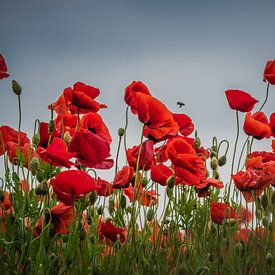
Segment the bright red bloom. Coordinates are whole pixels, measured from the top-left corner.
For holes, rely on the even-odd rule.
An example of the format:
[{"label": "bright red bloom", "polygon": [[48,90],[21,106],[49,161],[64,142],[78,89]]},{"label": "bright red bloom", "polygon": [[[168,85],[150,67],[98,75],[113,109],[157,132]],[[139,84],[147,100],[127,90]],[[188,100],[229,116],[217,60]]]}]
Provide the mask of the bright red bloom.
[{"label": "bright red bloom", "polygon": [[78,200],[86,194],[92,191],[96,191],[100,188],[95,179],[94,179],[82,170],[69,170],[58,173],[55,177],[51,179],[50,183],[53,187],[53,189],[57,196],[60,201],[67,205],[72,205],[72,200]]},{"label": "bright red bloom", "polygon": [[132,83],[125,88],[125,94],[124,98],[127,105],[131,106],[131,110],[135,115],[137,112],[137,107],[136,96],[138,93],[142,93],[147,95],[151,95],[150,91],[149,90],[145,84],[140,81],[133,81]]},{"label": "bright red bloom", "polygon": [[211,217],[212,221],[218,224],[222,224],[223,220],[228,219],[239,219],[240,217],[235,211],[233,207],[226,203],[216,202],[211,202],[211,209],[210,207],[211,213]]},{"label": "bright red bloom", "polygon": [[207,179],[201,180],[200,183],[195,185],[198,190],[198,197],[203,197],[208,196],[210,195],[209,188],[212,186],[220,189],[224,187],[224,186],[223,182],[220,181],[215,179],[209,178]]},{"label": "bright red bloom", "polygon": [[101,137],[109,144],[111,144],[112,140],[112,138],[106,125],[100,115],[96,113],[88,113],[90,114],[85,114],[81,119],[80,123],[80,127],[84,128]]},{"label": "bright red bloom", "polygon": [[121,170],[116,173],[113,183],[113,187],[116,188],[125,188],[129,187],[131,181],[134,173],[134,168],[130,166],[124,166]]},{"label": "bright red bloom", "polygon": [[70,143],[69,148],[69,152],[76,152],[78,161],[84,165],[91,168],[104,169],[110,169],[113,165],[113,159],[107,159],[110,155],[110,145],[101,137],[97,135],[86,129],[80,128],[74,135],[74,136]]},{"label": "bright red bloom", "polygon": [[[59,203],[59,204],[51,208],[49,213],[46,212],[45,218],[46,220],[46,225],[50,220],[53,226],[53,233],[56,234],[68,234],[69,232],[69,225],[71,224],[73,211],[72,210],[72,206],[68,206],[63,204],[64,203]],[[34,234],[36,238],[37,237],[41,234],[42,229],[43,219],[44,218],[40,217],[37,222]]]},{"label": "bright red bloom", "polygon": [[274,138],[275,136],[275,112],[271,114],[270,117],[270,124],[271,134]]},{"label": "bright red bloom", "polygon": [[111,184],[107,181],[104,180],[99,177],[97,179],[97,184],[99,185],[99,189],[97,190],[97,194],[100,196],[108,197],[109,196],[112,194],[113,194],[113,188],[112,184]]},{"label": "bright red bloom", "polygon": [[159,147],[155,147],[155,163],[165,163],[169,158],[168,159],[166,144],[164,144]]},{"label": "bright red bloom", "polygon": [[76,157],[77,153],[71,153],[67,151],[67,144],[62,139],[55,137],[57,138],[54,138],[51,144],[45,149],[41,147],[38,148],[38,153],[42,160],[55,166],[59,166],[63,167],[70,168],[73,164],[69,159]]},{"label": "bright red bloom", "polygon": [[268,81],[270,84],[274,85],[275,83],[275,60],[270,60],[272,61],[267,61],[264,71],[264,73],[263,77],[264,81]]},{"label": "bright red bloom", "polygon": [[153,165],[151,168],[151,178],[153,181],[158,183],[162,185],[162,186],[166,186],[168,178],[170,178],[174,173],[172,170],[163,164],[159,163],[160,164]]},{"label": "bright red bloom", "polygon": [[[4,147],[3,149],[2,143],[2,139],[0,138],[0,155],[3,155],[5,151],[6,148],[7,150],[7,143],[9,142],[13,142],[18,144],[18,131],[17,131],[12,128],[8,126],[1,126],[0,129],[0,137],[2,135],[3,140],[5,149]],[[20,146],[24,146],[26,143],[30,143],[30,141],[28,137],[27,138],[27,134],[21,131],[20,132]]]},{"label": "bright red bloom", "polygon": [[266,116],[263,112],[255,112],[252,116],[250,112],[246,114],[243,128],[245,133],[248,135],[251,135],[255,138],[259,140],[265,138],[269,138],[271,135],[271,131],[268,120]]},{"label": "bright red bloom", "polygon": [[80,114],[91,112],[98,112],[100,108],[106,108],[106,106],[98,103],[95,99],[100,93],[99,89],[83,83],[82,82],[78,82],[73,85],[73,88],[69,87],[64,89],[63,93],[56,102],[52,104],[55,110],[59,114],[65,114],[68,110],[73,114],[81,113]]},{"label": "bright red bloom", "polygon": [[54,120],[56,128],[56,129],[61,137],[62,132],[65,133],[66,131],[70,131],[72,129],[76,128],[78,118],[77,115],[73,115],[73,114],[68,113],[66,114],[56,116],[58,117]]},{"label": "bright red bloom", "polygon": [[9,74],[7,72],[8,69],[6,63],[5,64],[5,59],[3,55],[0,52],[0,80],[5,78],[9,77]]},{"label": "bright red bloom", "polygon": [[225,91],[228,102],[231,109],[240,111],[241,112],[248,112],[252,110],[254,106],[254,105],[259,101],[254,98],[248,93],[240,90],[229,90]]},{"label": "bright red bloom", "polygon": [[[39,131],[40,139],[39,146],[44,147],[42,148],[47,148],[50,136],[49,134],[48,127],[49,123],[45,122],[40,122]],[[61,131],[60,134],[54,126],[54,129],[52,135],[53,139],[55,137],[60,137],[61,135]]]},{"label": "bright red bloom", "polygon": [[119,227],[114,226],[111,221],[99,221],[98,228],[99,235],[100,239],[104,240],[104,237],[113,242],[117,241],[119,236],[121,242],[124,243],[125,241],[125,236],[124,229]]},{"label": "bright red bloom", "polygon": [[[142,146],[140,155],[139,164],[139,170],[143,169],[144,170],[146,171],[150,169],[153,163],[154,148],[153,150],[154,141],[148,140],[144,142],[143,142],[141,146]],[[129,166],[134,167],[132,168],[136,169],[137,161],[140,148],[140,144],[139,146],[134,146],[131,148],[127,149],[126,155]]]},{"label": "bright red bloom", "polygon": [[274,154],[275,152],[275,140],[272,140],[272,148]]},{"label": "bright red bloom", "polygon": [[173,113],[173,117],[174,119],[177,123],[179,127],[179,131],[182,135],[186,136],[190,135],[193,131],[194,129],[194,125],[191,118],[188,116],[184,114],[177,114]]}]

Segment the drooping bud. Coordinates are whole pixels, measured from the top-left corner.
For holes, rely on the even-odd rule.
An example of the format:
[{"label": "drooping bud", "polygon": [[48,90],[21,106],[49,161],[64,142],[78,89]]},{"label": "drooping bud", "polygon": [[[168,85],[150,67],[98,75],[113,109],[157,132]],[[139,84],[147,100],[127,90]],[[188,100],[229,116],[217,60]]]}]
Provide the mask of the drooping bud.
[{"label": "drooping bud", "polygon": [[215,157],[214,156],[211,160],[210,165],[212,170],[216,170],[218,166],[218,159]]},{"label": "drooping bud", "polygon": [[146,216],[147,220],[148,222],[149,220],[149,222],[153,220],[154,216],[154,212],[153,209],[150,208],[147,212]]},{"label": "drooping bud", "polygon": [[201,145],[201,141],[199,137],[195,137],[194,142],[194,148],[199,148]]},{"label": "drooping bud", "polygon": [[97,199],[97,195],[96,191],[92,191],[89,196],[89,200],[92,206],[93,205],[94,205]]},{"label": "drooping bud", "polygon": [[40,134],[39,133],[35,133],[32,138],[32,144],[34,144],[35,146],[39,146],[38,145],[40,141]]},{"label": "drooping bud", "polygon": [[19,96],[20,95],[22,91],[22,87],[20,85],[16,80],[12,80],[12,88],[14,93]]},{"label": "drooping bud", "polygon": [[224,166],[226,163],[226,159],[227,161],[226,156],[227,155],[225,155],[221,156],[218,160],[218,165],[220,166]]},{"label": "drooping bud", "polygon": [[124,128],[120,128],[119,127],[118,132],[119,137],[122,137],[125,133],[125,129]]}]

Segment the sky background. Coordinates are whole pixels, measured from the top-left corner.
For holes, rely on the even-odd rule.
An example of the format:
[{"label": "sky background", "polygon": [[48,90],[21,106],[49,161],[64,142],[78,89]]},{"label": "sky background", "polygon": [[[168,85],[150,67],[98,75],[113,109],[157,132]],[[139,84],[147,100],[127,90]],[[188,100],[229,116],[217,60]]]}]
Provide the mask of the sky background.
[{"label": "sky background", "polygon": [[[47,106],[56,100],[65,87],[72,86],[77,80],[100,88],[101,94],[98,100],[110,107],[100,112],[109,128],[114,139],[112,150],[114,156],[117,144],[117,129],[124,126],[125,118],[124,88],[134,80],[141,80],[148,86],[154,96],[163,101],[172,112],[183,112],[191,117],[205,146],[209,146],[214,135],[221,139],[226,138],[233,142],[235,135],[235,126],[234,113],[228,106],[224,92],[228,89],[239,89],[247,91],[260,100],[264,99],[266,86],[262,79],[265,62],[275,58],[275,1],[234,1],[174,1],[150,0],[129,1],[115,0],[111,1],[65,0],[8,0],[0,0],[1,5],[0,28],[0,52],[5,56],[11,77],[0,82],[0,125],[9,125],[16,128],[18,123],[18,116],[16,96],[12,93],[10,82],[15,78],[23,87],[22,100],[23,116],[22,129],[31,134],[33,130],[34,120],[48,121],[50,116]],[[135,117],[131,116],[128,135],[130,144],[138,143],[141,130],[141,125]],[[269,101],[264,110],[268,115],[274,111],[275,87],[271,87]],[[255,142],[255,148],[270,150],[271,140],[263,142]],[[176,101],[182,101],[187,105],[179,110],[177,106]]]}]

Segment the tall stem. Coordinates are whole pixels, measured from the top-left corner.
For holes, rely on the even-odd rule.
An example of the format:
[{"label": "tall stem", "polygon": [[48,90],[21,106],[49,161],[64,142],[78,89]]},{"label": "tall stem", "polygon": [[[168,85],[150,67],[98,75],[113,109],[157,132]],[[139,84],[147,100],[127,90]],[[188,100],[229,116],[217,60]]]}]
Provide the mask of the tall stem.
[{"label": "tall stem", "polygon": [[264,101],[259,110],[260,112],[262,110],[266,103],[268,99],[269,92],[269,88],[270,84],[268,81],[266,92],[266,96]]},{"label": "tall stem", "polygon": [[21,99],[19,94],[18,97],[18,101],[19,113],[19,117],[18,132],[18,144],[20,147],[20,139],[21,123],[22,114],[21,107]]}]

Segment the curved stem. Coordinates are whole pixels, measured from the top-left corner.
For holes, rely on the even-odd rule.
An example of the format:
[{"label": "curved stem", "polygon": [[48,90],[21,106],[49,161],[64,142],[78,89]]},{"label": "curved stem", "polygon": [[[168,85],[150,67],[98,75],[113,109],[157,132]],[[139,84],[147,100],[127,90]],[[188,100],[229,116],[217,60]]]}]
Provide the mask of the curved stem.
[{"label": "curved stem", "polygon": [[125,124],[124,131],[125,129],[124,136],[124,142],[125,154],[127,150],[126,139],[126,134],[127,130],[126,132],[128,125],[128,114],[129,106],[127,106],[125,115],[126,121],[125,119]]},{"label": "curved stem", "polygon": [[268,81],[266,92],[266,96],[264,101],[259,110],[260,112],[262,110],[266,103],[268,99],[269,92],[269,88],[270,84]]},{"label": "curved stem", "polygon": [[247,137],[246,141],[244,143],[239,157],[237,169],[237,173],[239,170],[241,161],[245,147],[248,142],[249,144],[249,137]]},{"label": "curved stem", "polygon": [[115,168],[115,175],[117,173],[118,167],[118,162],[119,154],[121,143],[122,138],[123,137],[119,136],[119,141],[116,155]]}]

